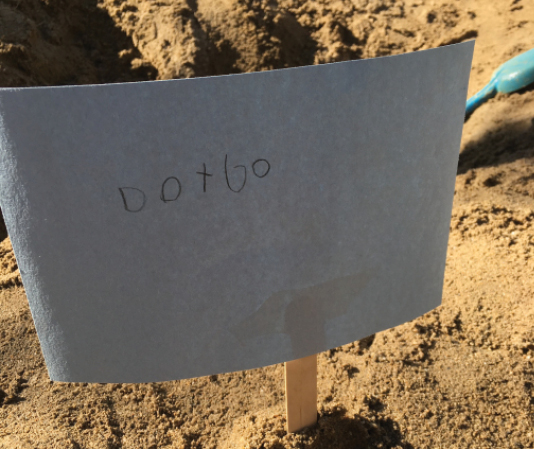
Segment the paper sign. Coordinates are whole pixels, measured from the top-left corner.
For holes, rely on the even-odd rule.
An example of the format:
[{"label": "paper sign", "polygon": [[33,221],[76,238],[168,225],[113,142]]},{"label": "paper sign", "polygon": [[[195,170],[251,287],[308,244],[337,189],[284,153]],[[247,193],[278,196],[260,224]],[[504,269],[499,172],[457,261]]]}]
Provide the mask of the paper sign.
[{"label": "paper sign", "polygon": [[335,347],[415,318],[440,304],[451,208],[473,43],[467,43],[399,56],[231,76],[125,84],[14,89],[0,89],[0,202],[16,255],[50,376],[57,381],[100,382],[144,382],[186,378],[258,367],[299,358]]}]

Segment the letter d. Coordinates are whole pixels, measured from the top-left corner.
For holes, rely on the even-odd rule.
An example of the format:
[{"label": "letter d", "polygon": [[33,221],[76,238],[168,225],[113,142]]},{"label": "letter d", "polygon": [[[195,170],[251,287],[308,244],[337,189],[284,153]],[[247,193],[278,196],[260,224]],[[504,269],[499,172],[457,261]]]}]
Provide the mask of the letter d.
[{"label": "letter d", "polygon": [[136,188],[128,187],[123,187],[119,189],[123,202],[125,210],[131,212],[137,212],[141,211],[144,207],[146,203],[146,197],[145,193],[141,190]]}]

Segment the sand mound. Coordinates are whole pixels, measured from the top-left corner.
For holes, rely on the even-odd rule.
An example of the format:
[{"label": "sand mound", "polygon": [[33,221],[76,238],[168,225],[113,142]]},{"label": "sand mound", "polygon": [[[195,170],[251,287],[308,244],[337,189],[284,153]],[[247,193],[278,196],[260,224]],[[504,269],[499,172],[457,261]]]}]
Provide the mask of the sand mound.
[{"label": "sand mound", "polygon": [[2,69],[0,73],[0,86],[19,86],[81,84],[151,79],[155,77],[155,71],[150,67],[135,62],[139,54],[129,38],[118,30],[110,17],[91,0],[4,0],[0,6],[0,62]]},{"label": "sand mound", "polygon": [[408,3],[394,0],[321,1],[314,2],[298,0],[243,1],[227,0],[125,1],[107,0],[98,5],[94,0],[29,0],[25,1],[7,0],[0,7],[0,41],[1,85],[14,86],[112,82],[142,79],[164,79],[256,71],[394,54],[454,43],[477,36],[473,12],[463,10],[452,2],[428,7],[421,2]]},{"label": "sand mound", "polygon": [[[534,447],[534,281],[530,275],[534,266],[534,89],[493,99],[474,113],[465,126],[457,178],[442,306],[419,319],[319,355],[319,425],[297,435],[285,435],[283,372],[281,365],[249,371],[175,382],[135,385],[93,385],[49,382],[9,238],[0,243],[0,448],[258,448],[339,448]],[[0,6],[0,86],[16,86],[112,82],[199,76],[261,70],[394,54],[452,43],[478,36],[470,88],[472,94],[488,80],[492,70],[511,57],[534,46],[534,5],[526,0],[448,0],[313,0],[101,0],[3,0]]]},{"label": "sand mound", "polygon": [[429,8],[398,1],[344,1],[334,2],[323,0],[315,2],[292,0],[250,1],[212,0],[161,2],[156,6],[152,3],[132,0],[124,2],[104,2],[104,6],[126,34],[131,37],[145,59],[158,69],[159,77],[163,79],[265,70],[394,54],[458,42],[478,34],[469,21],[470,15],[452,4],[446,4],[438,8]]}]

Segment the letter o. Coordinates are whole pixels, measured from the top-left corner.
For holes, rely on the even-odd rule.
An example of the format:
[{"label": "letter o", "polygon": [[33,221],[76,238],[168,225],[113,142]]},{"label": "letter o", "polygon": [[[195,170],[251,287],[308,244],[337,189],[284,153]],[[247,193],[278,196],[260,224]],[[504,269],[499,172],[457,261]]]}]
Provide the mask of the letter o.
[{"label": "letter o", "polygon": [[[168,177],[163,183],[162,185],[160,198],[163,202],[167,203],[168,202],[172,202],[177,200],[181,194],[182,190],[181,184],[178,178],[174,177]],[[178,188],[178,192],[174,198],[167,198],[165,192],[165,188],[167,184],[171,179],[175,181]]]},{"label": "letter o", "polygon": [[[258,159],[252,164],[252,168],[254,175],[258,177],[258,178],[262,178],[266,176],[269,172],[271,167],[269,162],[265,159]],[[257,173],[256,168],[256,164],[260,163],[258,162],[263,162],[268,165],[267,166],[265,172],[262,174],[261,175]]]}]

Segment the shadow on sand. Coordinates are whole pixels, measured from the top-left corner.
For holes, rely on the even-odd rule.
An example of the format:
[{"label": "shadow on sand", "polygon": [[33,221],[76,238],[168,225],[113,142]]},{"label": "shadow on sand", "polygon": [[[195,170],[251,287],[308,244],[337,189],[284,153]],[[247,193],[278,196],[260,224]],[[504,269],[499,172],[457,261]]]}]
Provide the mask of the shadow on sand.
[{"label": "shadow on sand", "polygon": [[[390,418],[378,419],[375,422],[358,415],[351,418],[344,409],[340,409],[330,414],[320,416],[316,427],[311,429],[316,431],[317,435],[314,439],[313,443],[301,447],[308,449],[366,449],[372,447],[414,449],[412,445],[404,441],[404,437],[399,425]],[[283,449],[283,446],[281,446],[275,449]]]}]

